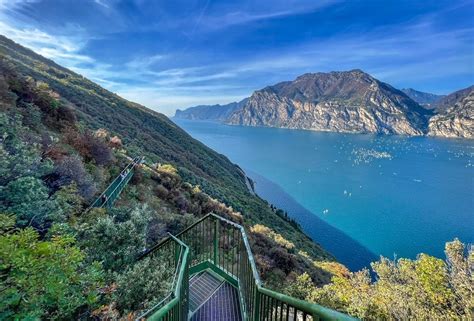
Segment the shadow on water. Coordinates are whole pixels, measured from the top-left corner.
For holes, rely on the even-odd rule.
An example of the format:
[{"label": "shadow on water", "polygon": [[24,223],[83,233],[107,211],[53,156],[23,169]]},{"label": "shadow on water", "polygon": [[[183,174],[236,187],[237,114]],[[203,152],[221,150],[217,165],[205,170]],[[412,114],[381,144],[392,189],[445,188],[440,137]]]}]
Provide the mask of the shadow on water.
[{"label": "shadow on water", "polygon": [[376,261],[378,257],[364,246],[340,230],[330,225],[298,203],[278,185],[256,173],[246,169],[246,173],[255,183],[255,191],[259,196],[278,207],[288,212],[289,216],[297,221],[302,227],[306,234],[337,258],[337,260],[347,266],[351,271],[357,271],[365,267],[370,267],[370,262]]}]

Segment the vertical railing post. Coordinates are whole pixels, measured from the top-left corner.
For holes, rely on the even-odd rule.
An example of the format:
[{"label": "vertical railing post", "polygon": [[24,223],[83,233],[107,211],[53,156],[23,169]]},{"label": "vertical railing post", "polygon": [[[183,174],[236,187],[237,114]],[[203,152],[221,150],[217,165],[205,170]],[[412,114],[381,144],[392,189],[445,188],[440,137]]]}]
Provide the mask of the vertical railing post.
[{"label": "vertical railing post", "polygon": [[217,219],[215,219],[214,232],[214,238],[213,243],[214,241],[214,261],[213,263],[217,266],[219,266],[219,262],[218,260],[219,256],[218,252],[219,244],[219,220]]},{"label": "vertical railing post", "polygon": [[253,309],[254,315],[253,320],[255,321],[259,321],[260,315],[259,317],[260,299],[260,294],[258,290],[258,287],[255,285],[256,286],[255,293]]}]

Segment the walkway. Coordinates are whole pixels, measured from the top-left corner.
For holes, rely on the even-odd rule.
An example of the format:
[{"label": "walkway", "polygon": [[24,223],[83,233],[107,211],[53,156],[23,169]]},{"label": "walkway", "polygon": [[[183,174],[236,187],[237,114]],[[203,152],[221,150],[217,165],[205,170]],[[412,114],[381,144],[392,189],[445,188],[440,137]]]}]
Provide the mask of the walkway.
[{"label": "walkway", "polygon": [[241,321],[242,319],[239,302],[239,298],[237,289],[228,283],[211,273],[205,271],[192,277],[190,281],[189,296],[191,321]]}]

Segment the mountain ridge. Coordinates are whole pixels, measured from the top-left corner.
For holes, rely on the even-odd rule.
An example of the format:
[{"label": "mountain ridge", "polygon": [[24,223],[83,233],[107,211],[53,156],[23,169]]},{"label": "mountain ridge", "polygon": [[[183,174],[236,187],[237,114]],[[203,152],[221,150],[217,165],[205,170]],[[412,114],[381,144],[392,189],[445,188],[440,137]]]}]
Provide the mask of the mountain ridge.
[{"label": "mountain ridge", "polygon": [[299,76],[293,81],[279,83],[254,92],[243,109],[232,114],[226,123],[242,125],[278,127],[324,131],[393,134],[422,135],[427,124],[426,117],[430,112],[425,110],[402,92],[385,83],[379,81],[359,69],[355,69],[350,71],[322,73],[310,73]]},{"label": "mountain ridge", "polygon": [[[233,110],[226,119],[205,118],[205,113],[200,114],[200,120],[216,120],[231,125],[258,126],[338,132],[392,134],[415,136],[429,135],[434,136],[469,138],[469,134],[464,135],[461,131],[470,125],[458,127],[457,132],[448,134],[445,130],[434,132],[430,120],[435,116],[441,114],[460,99],[461,94],[444,96],[427,93],[410,89],[397,89],[390,85],[379,80],[359,69],[355,69],[348,71],[340,71],[308,73],[298,76],[292,81],[284,81],[255,91],[241,107]],[[200,107],[196,107],[189,112],[199,114]],[[461,123],[467,118],[460,118]],[[174,117],[180,118],[178,114]]]},{"label": "mountain ridge", "polygon": [[200,105],[186,108],[183,110],[177,109],[174,117],[181,119],[196,120],[204,120],[221,121],[225,121],[232,113],[241,108],[247,103],[248,97],[242,100],[237,102],[233,102],[226,104],[204,105]]},{"label": "mountain ridge", "polygon": [[450,94],[442,98],[437,105],[438,114],[430,118],[428,135],[452,138],[461,138],[474,139],[474,85],[473,85]]},{"label": "mountain ridge", "polygon": [[438,102],[446,96],[447,95],[439,95],[426,92],[419,91],[412,88],[404,88],[400,90],[402,91],[408,96],[416,102],[418,103],[422,106],[428,109],[436,109],[437,105]]}]

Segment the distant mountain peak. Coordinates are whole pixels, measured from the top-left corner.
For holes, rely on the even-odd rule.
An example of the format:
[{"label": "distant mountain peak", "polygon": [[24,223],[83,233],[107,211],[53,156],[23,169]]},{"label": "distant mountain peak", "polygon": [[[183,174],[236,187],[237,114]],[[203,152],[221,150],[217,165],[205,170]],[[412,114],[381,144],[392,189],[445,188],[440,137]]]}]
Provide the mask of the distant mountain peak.
[{"label": "distant mountain peak", "polygon": [[437,105],[438,102],[445,96],[419,91],[412,88],[405,88],[400,90],[403,92],[409,97],[427,109],[435,109]]}]

